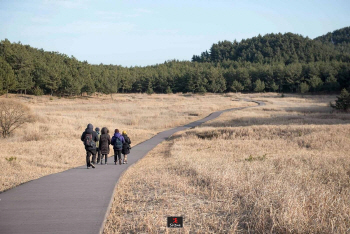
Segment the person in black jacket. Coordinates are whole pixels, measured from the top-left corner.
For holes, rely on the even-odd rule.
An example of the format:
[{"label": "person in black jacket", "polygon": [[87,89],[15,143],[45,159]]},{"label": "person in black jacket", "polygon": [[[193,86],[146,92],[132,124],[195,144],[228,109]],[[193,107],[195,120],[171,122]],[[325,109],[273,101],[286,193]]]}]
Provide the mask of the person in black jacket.
[{"label": "person in black jacket", "polygon": [[129,137],[127,135],[126,131],[123,131],[122,133],[122,137],[123,135],[125,142],[124,140],[122,151],[123,156],[124,154],[123,164],[127,164],[127,155],[131,153],[130,152],[131,146],[130,148],[131,141]]},{"label": "person in black jacket", "polygon": [[119,160],[119,165],[121,165],[121,156],[123,145],[125,141],[122,135],[120,134],[118,129],[115,129],[115,133],[111,140],[111,144],[113,145],[114,153],[114,161],[116,165]]},{"label": "person in black jacket", "polygon": [[81,139],[84,143],[86,152],[86,158],[87,168],[88,170],[90,166],[93,168],[95,168],[94,164],[90,161],[90,157],[92,154],[92,161],[95,162],[96,160],[96,142],[98,141],[98,137],[97,133],[93,131],[93,126],[92,124],[88,124],[87,127],[83,133],[81,137]]},{"label": "person in black jacket", "polygon": [[[101,152],[99,146],[101,133],[100,132],[100,128],[96,127],[95,130],[96,134],[97,132],[98,137],[98,141],[96,142],[96,146],[97,154],[96,152],[97,156],[97,165],[100,161],[101,157]],[[94,163],[96,163],[95,160]]]},{"label": "person in black jacket", "polygon": [[110,151],[109,145],[111,144],[111,139],[109,134],[109,130],[105,127],[103,127],[101,131],[102,135],[101,133],[99,144],[99,147],[102,155],[101,158],[101,164],[103,164],[103,157],[105,157],[105,164],[107,164],[107,158]]}]

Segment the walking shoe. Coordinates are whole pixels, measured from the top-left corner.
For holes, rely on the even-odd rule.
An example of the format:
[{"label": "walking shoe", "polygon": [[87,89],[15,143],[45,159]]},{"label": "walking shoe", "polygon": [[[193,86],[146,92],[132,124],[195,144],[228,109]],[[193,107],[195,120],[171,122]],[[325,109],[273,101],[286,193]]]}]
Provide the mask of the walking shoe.
[{"label": "walking shoe", "polygon": [[90,167],[95,168],[94,164],[92,163],[89,164],[92,166]]}]

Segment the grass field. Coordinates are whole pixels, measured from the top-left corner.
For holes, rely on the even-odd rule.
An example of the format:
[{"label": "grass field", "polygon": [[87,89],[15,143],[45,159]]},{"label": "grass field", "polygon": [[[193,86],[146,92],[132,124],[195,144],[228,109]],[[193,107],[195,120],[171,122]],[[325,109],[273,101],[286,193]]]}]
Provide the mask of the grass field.
[{"label": "grass field", "polygon": [[14,136],[6,139],[0,138],[2,148],[0,156],[0,192],[31,180],[47,175],[85,164],[85,150],[80,138],[88,123],[92,123],[94,127],[108,127],[112,133],[115,128],[127,131],[132,141],[132,145],[136,144],[150,138],[158,132],[202,118],[214,111],[235,107],[252,104],[235,100],[236,94],[216,95],[200,95],[182,94],[162,95],[130,94],[114,94],[113,99],[109,96],[82,97],[69,99],[45,96],[39,97],[10,95],[9,99],[19,101],[26,104],[32,111],[37,121],[26,125],[16,131]]},{"label": "grass field", "polygon": [[[346,233],[350,232],[350,114],[333,113],[328,105],[336,96],[299,96],[287,95],[283,98],[276,94],[241,95],[241,97],[264,101],[266,106],[225,113],[217,119],[190,130],[173,135],[172,138],[158,146],[124,174],[116,188],[114,201],[104,229],[104,233]],[[166,229],[166,220],[167,216],[184,216],[184,228],[180,230]]]}]

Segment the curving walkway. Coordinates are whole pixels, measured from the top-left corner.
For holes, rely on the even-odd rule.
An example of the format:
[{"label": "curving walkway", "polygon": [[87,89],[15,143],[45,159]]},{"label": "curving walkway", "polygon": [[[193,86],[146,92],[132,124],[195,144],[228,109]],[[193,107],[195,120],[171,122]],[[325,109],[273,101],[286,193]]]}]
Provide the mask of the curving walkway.
[{"label": "curving walkway", "polygon": [[[214,112],[205,118],[183,126],[161,132],[152,138],[133,147],[130,155],[128,158],[128,164],[114,165],[113,158],[108,159],[110,165],[96,165],[96,169],[87,170],[85,165],[59,173],[48,175],[21,185],[0,194],[0,234],[15,233],[48,233],[52,234],[59,233],[64,233],[75,234],[79,233],[86,234],[90,233],[94,234],[102,232],[105,218],[108,213],[116,184],[122,173],[130,166],[146,155],[153,148],[176,132],[195,127],[205,122],[216,118],[224,112],[243,109],[252,107],[241,107],[239,108],[232,108],[227,110]],[[263,106],[263,102],[253,101]]]}]

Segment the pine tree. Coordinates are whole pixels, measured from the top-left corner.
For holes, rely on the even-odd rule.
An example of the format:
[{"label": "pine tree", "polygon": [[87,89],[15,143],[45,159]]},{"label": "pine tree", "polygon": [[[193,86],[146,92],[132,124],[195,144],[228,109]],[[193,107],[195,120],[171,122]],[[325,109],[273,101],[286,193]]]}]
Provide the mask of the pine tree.
[{"label": "pine tree", "polygon": [[34,85],[33,77],[31,76],[30,71],[29,69],[21,69],[17,71],[17,76],[16,74],[17,80],[17,89],[18,89],[25,92],[26,95],[27,91],[27,90],[31,89]]},{"label": "pine tree", "polygon": [[233,80],[233,83],[231,87],[231,90],[237,92],[235,93],[242,91],[244,88],[244,86],[239,82],[235,80],[234,82]]},{"label": "pine tree", "polygon": [[276,92],[279,88],[279,87],[274,81],[270,84],[270,89],[271,87],[272,91]]},{"label": "pine tree", "polygon": [[150,82],[149,81],[148,86],[146,93],[150,95],[154,93],[154,91],[152,87],[152,83]]},{"label": "pine tree", "polygon": [[265,83],[259,79],[255,81],[254,84],[254,91],[256,92],[260,92],[264,91],[265,87]]},{"label": "pine tree", "polygon": [[167,88],[165,92],[168,94],[171,94],[172,92],[171,88],[169,87],[171,86],[167,86]]},{"label": "pine tree", "polygon": [[13,43],[11,47],[12,47],[12,53],[9,57],[8,63],[9,63],[14,71],[17,81],[17,89],[25,92],[30,89],[34,87],[35,83],[34,84],[32,73],[31,75],[33,68],[33,56],[27,48],[28,47],[24,46],[20,43]]},{"label": "pine tree", "polygon": [[348,111],[346,110],[350,109],[350,96],[349,92],[345,89],[344,88],[341,92],[340,96],[338,96],[336,101],[335,105],[331,105],[332,107],[337,109],[339,110]]},{"label": "pine tree", "polygon": [[323,82],[320,77],[314,76],[312,77],[311,77],[309,81],[310,87],[311,87],[313,92],[319,91],[322,88]]},{"label": "pine tree", "polygon": [[325,81],[324,86],[325,90],[330,91],[337,91],[339,88],[339,83],[338,83],[336,78],[332,75],[328,77],[327,77]]},{"label": "pine tree", "polygon": [[303,82],[300,84],[299,90],[301,91],[299,92],[303,94],[309,91],[309,85],[305,82]]},{"label": "pine tree", "polygon": [[94,83],[90,77],[89,79],[85,80],[85,85],[82,87],[81,92],[81,93],[85,92],[89,95],[90,95],[96,92],[96,90],[94,84]]},{"label": "pine tree", "polygon": [[9,91],[17,89],[16,88],[16,81],[14,73],[10,65],[1,57],[0,58],[0,91],[4,90],[6,93],[6,98]]}]

